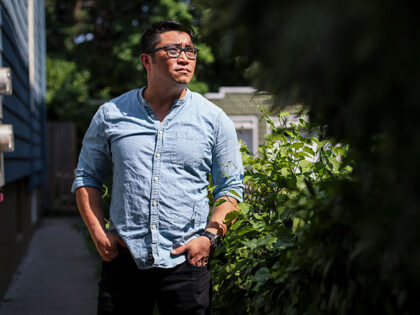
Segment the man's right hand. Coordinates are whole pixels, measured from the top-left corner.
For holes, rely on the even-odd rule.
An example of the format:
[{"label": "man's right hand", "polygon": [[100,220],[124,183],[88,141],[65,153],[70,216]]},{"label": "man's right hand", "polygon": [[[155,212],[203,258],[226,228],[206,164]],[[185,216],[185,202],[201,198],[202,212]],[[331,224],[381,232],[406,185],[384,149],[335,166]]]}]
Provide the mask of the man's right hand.
[{"label": "man's right hand", "polygon": [[98,252],[101,257],[104,261],[109,262],[116,258],[118,256],[119,252],[118,245],[120,245],[124,247],[128,247],[127,246],[121,238],[114,234],[109,232],[104,233],[101,237],[96,238],[95,243]]}]

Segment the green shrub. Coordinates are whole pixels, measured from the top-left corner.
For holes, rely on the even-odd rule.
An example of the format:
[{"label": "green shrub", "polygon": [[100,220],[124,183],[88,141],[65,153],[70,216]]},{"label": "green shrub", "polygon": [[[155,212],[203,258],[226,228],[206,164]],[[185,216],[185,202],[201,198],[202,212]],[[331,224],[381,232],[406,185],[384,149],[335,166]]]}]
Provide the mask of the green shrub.
[{"label": "green shrub", "polygon": [[272,129],[272,133],[267,136],[266,143],[259,148],[257,156],[252,156],[245,146],[242,147],[245,176],[246,191],[244,195],[244,203],[239,204],[240,211],[228,215],[227,221],[239,216],[225,236],[223,247],[216,250],[212,263],[213,284],[214,286],[213,313],[246,314],[290,314],[337,313],[347,309],[347,302],[356,293],[351,289],[355,286],[347,281],[340,282],[351,269],[350,256],[356,256],[361,247],[354,248],[352,240],[343,240],[343,234],[348,239],[346,218],[334,210],[335,197],[342,184],[350,181],[351,168],[345,163],[346,147],[321,138],[322,130],[311,127],[302,116],[296,125],[286,126],[287,113],[281,113],[279,119],[282,125],[277,128],[265,112],[265,116]]}]

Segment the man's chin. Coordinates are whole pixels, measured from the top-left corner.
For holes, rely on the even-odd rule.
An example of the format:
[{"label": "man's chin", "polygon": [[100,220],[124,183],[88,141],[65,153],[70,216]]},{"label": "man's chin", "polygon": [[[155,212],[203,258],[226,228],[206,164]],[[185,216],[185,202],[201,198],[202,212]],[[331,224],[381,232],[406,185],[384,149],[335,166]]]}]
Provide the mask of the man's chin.
[{"label": "man's chin", "polygon": [[179,79],[175,81],[178,83],[178,84],[186,86],[186,85],[190,83],[191,79]]},{"label": "man's chin", "polygon": [[189,84],[192,79],[192,77],[186,76],[181,76],[179,77],[174,77],[174,79],[177,83],[185,85]]}]

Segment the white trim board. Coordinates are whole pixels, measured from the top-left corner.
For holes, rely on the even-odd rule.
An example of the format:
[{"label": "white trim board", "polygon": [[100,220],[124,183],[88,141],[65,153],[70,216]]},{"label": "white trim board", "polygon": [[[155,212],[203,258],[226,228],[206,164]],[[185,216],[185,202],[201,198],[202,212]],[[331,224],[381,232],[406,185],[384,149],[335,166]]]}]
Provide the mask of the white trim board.
[{"label": "white trim board", "polygon": [[205,97],[211,100],[212,99],[224,99],[227,93],[228,94],[253,94],[257,92],[256,88],[250,87],[220,87],[218,92],[213,92],[205,93],[204,96]]},{"label": "white trim board", "polygon": [[258,130],[259,132],[258,123],[258,116],[256,115],[228,115],[228,116],[232,121],[234,124],[236,130],[252,130],[252,148],[249,148],[255,155],[258,150]]}]

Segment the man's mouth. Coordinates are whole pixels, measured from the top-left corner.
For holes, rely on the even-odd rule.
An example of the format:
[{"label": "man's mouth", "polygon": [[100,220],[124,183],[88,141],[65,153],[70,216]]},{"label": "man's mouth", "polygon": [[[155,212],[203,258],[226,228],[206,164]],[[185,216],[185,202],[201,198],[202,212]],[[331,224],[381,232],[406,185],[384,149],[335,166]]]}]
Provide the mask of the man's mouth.
[{"label": "man's mouth", "polygon": [[177,72],[187,73],[191,72],[189,69],[185,68],[179,68],[174,70]]}]

